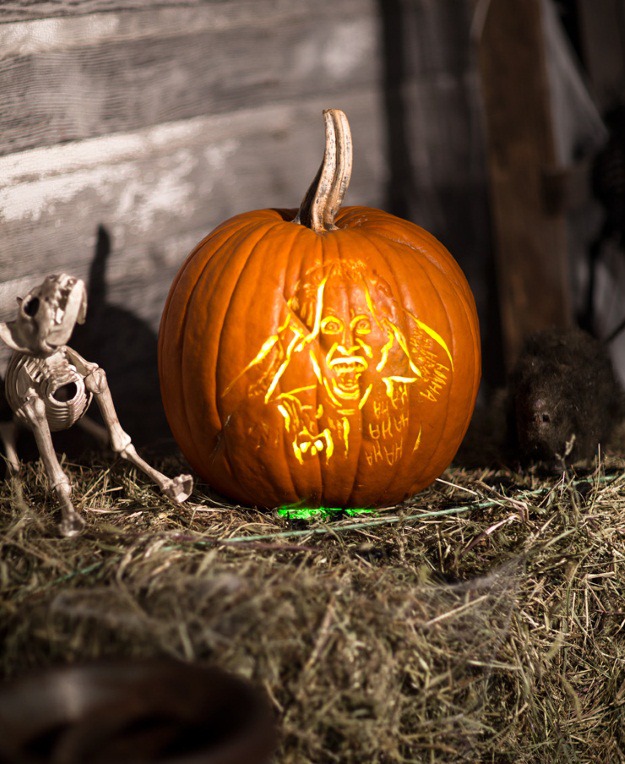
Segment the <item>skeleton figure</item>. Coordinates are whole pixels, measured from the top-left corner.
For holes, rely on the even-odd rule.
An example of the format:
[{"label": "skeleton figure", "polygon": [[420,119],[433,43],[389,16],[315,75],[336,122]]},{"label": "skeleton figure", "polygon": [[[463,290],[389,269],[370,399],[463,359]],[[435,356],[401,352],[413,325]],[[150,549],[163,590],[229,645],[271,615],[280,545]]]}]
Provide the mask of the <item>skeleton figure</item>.
[{"label": "skeleton figure", "polygon": [[[34,288],[23,298],[18,298],[18,311],[15,321],[0,324],[0,337],[14,352],[8,364],[5,381],[5,394],[17,422],[25,425],[33,431],[49,480],[61,504],[60,533],[65,536],[77,535],[85,525],[72,504],[70,481],[61,468],[52,444],[51,432],[67,429],[83,417],[94,396],[104,419],[112,449],[147,474],[159,487],[164,494],[177,503],[183,503],[192,491],[192,477],[184,474],[171,479],[154,469],[138,455],[129,435],[123,430],[118,420],[104,370],[94,363],[88,362],[67,345],[76,323],[84,323],[87,308],[85,286],[82,280],[64,274],[48,276],[39,287]],[[7,447],[9,466],[16,467],[16,457],[13,448]]]}]

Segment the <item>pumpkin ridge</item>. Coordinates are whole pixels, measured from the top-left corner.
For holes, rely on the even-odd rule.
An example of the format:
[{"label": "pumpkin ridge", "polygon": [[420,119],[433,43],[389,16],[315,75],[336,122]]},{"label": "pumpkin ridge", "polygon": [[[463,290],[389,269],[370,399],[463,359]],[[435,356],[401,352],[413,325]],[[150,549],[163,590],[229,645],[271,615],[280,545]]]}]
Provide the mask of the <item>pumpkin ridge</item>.
[{"label": "pumpkin ridge", "polygon": [[[366,439],[363,410],[358,411],[359,423],[359,437],[358,446],[353,448],[357,453],[358,457],[353,465],[351,485],[347,497],[344,501],[345,506],[354,506],[354,495],[359,487],[358,481],[362,466],[361,462],[363,457],[363,444]],[[346,235],[342,237],[336,236],[336,245],[341,257],[347,260],[354,258],[350,251],[345,256],[343,253],[347,246],[348,239]],[[369,266],[368,258],[362,257],[363,261]],[[346,231],[347,235],[352,235]],[[341,247],[340,241],[343,245]],[[372,317],[377,320],[375,316]]]},{"label": "pumpkin ridge", "polygon": [[[289,304],[293,296],[287,289],[288,276],[293,262],[299,260],[295,282],[290,284],[291,290],[300,282],[310,266],[307,260],[299,255],[300,250],[303,246],[307,246],[307,242],[302,242],[303,237],[309,238],[313,243],[314,248],[322,253],[322,249],[319,245],[319,235],[311,229],[303,225],[293,226],[293,234],[288,246],[288,251],[283,254],[284,264],[281,297],[288,313],[293,314],[293,310]],[[310,492],[311,484],[318,485],[322,483],[322,469],[318,459],[314,461],[315,473],[313,479],[308,475],[302,477],[299,483],[292,471],[287,468],[291,487],[294,495],[298,496],[302,502],[306,502],[312,497],[304,495]],[[287,428],[281,427],[281,439],[283,451],[287,453],[292,451],[292,443],[288,441],[289,436]],[[273,483],[276,495],[280,494],[281,486]],[[283,383],[281,378],[277,388],[283,393]],[[295,314],[297,321],[303,324],[301,318]],[[305,232],[310,232],[315,238],[308,237]],[[315,251],[313,258],[317,255]]]},{"label": "pumpkin ridge", "polygon": [[[439,240],[432,236],[431,239],[425,237],[421,237],[427,246],[419,247],[406,239],[377,231],[373,231],[373,235],[375,236],[405,247],[415,252],[449,280],[453,277],[455,282],[457,264],[454,260],[455,267],[450,267],[449,251]],[[432,257],[427,248],[434,249],[439,257]],[[420,232],[425,230],[417,226]]]},{"label": "pumpkin ridge", "polygon": [[[184,371],[186,366],[185,359],[188,353],[189,334],[186,327],[192,319],[192,307],[202,283],[202,275],[208,265],[208,261],[203,264],[200,274],[187,297],[187,308],[183,315],[182,326],[182,339],[178,361],[179,372],[178,376],[180,386],[185,390],[185,376]],[[181,395],[182,411],[184,420],[185,442],[191,445],[193,453],[187,456],[190,463],[199,472],[195,464],[201,465],[202,461],[201,455],[203,446],[197,442],[190,412],[190,408],[194,403],[194,396],[186,394]],[[198,434],[202,431],[198,430]]]},{"label": "pumpkin ridge", "polygon": [[[310,272],[319,269],[324,273],[328,258],[326,250],[330,242],[334,241],[334,236],[325,236],[324,233],[318,233],[311,228],[307,228],[316,236],[315,257],[310,259],[317,262],[312,266],[302,258],[300,261],[298,283],[302,282]],[[320,487],[319,492],[319,496],[326,496],[327,479],[326,470],[322,462],[322,458],[319,454],[315,460],[317,480]],[[315,409],[318,410],[320,405],[320,390],[318,384],[315,388],[315,397],[314,401]],[[304,501],[312,504],[320,502],[316,497],[303,496]],[[316,345],[319,346],[319,339],[317,336],[315,340]],[[286,431],[284,434],[286,440]]]},{"label": "pumpkin ridge", "polygon": [[[333,261],[341,263],[347,262],[351,259],[351,253],[345,256],[344,247],[340,245],[345,241],[345,237],[340,235],[335,235],[328,238],[327,250],[330,241],[334,244],[334,257],[331,258],[327,257],[327,252],[322,251],[323,265],[324,273],[328,263]],[[350,458],[349,470],[351,473],[351,482],[347,493],[341,488],[341,496],[343,497],[341,501],[335,500],[332,502],[340,505],[348,505],[349,498],[354,491],[358,473],[358,461],[352,465]],[[332,488],[329,482],[331,475],[331,469],[322,470],[322,487],[323,495],[327,496],[330,495],[327,489]],[[359,411],[359,430],[362,438],[362,411]],[[318,386],[317,391],[317,405],[319,405],[319,400],[320,390]],[[360,453],[360,443],[356,450]],[[332,490],[336,496],[336,488]],[[351,446],[353,451],[355,446]]]},{"label": "pumpkin ridge", "polygon": [[[440,298],[441,291],[435,284],[427,268],[424,267],[421,261],[426,260],[429,264],[430,262],[424,252],[417,248],[408,246],[408,249],[417,256],[417,261],[412,263],[419,268],[421,277],[426,278],[430,286],[430,291],[437,296],[441,308],[445,314],[447,336],[451,338],[453,349],[452,357],[455,355],[456,347],[455,333],[450,323],[448,311],[444,309],[444,301]],[[463,308],[465,311],[465,315],[468,319],[468,314],[466,310],[466,303],[464,291],[459,291],[458,286],[455,282],[450,282],[454,292],[454,296],[463,303]],[[388,259],[384,251],[375,244],[382,258],[388,263]],[[437,271],[444,277],[445,281],[449,281],[447,275],[443,270]],[[441,326],[436,328],[440,332]],[[445,247],[443,252],[448,253]],[[374,244],[374,240],[370,243]],[[400,244],[403,242],[395,242]],[[471,322],[467,321],[468,325]]]},{"label": "pumpkin ridge", "polygon": [[[397,276],[395,269],[392,265],[385,247],[381,247],[379,242],[364,235],[362,244],[374,249],[376,254],[384,263],[389,274],[392,278],[393,299],[396,300],[399,309],[404,313],[406,312],[400,281]],[[399,467],[395,467],[392,471],[387,482],[380,489],[379,497],[375,503],[379,503],[384,497],[389,489],[396,482],[398,473],[401,469],[402,460],[398,460]],[[352,504],[355,487],[349,497],[349,502]],[[402,316],[402,324],[409,320]],[[359,461],[356,476],[360,470],[361,466]],[[388,276],[382,277],[386,280]],[[369,261],[370,257],[365,259]],[[383,237],[379,237],[384,241]]]},{"label": "pumpkin ridge", "polygon": [[[314,244],[315,251],[311,259],[319,262],[323,268],[324,258],[324,247],[321,243],[320,236],[310,229],[304,227],[300,227],[289,251],[288,256],[289,263],[293,256],[299,249],[296,241],[304,235],[303,231],[309,230],[315,235]],[[325,472],[321,463],[321,457],[318,457],[314,463],[316,467],[315,472],[316,484],[321,486],[321,495],[325,494]],[[299,257],[299,263],[298,276],[296,284],[301,282],[311,268],[309,263],[303,258]],[[319,388],[315,387],[315,407],[318,411],[319,403]],[[286,450],[291,446],[287,442],[287,433],[285,428],[282,434]],[[303,498],[307,501],[311,500],[310,496]],[[302,496],[302,492],[297,494]]]},{"label": "pumpkin ridge", "polygon": [[[415,247],[408,247],[414,258],[412,265],[419,268],[420,275],[426,279],[429,284],[429,292],[437,297],[441,313],[445,314],[446,328],[446,336],[451,338],[452,348],[452,359],[456,353],[456,342],[455,333],[450,323],[450,318],[444,302],[440,296],[440,291],[434,283],[432,277],[422,263],[423,259],[429,263],[428,259],[421,250]],[[390,240],[380,235],[373,237],[367,237],[367,243],[375,248],[379,256],[385,263],[392,274],[398,289],[402,309],[405,310],[401,284],[406,280],[396,273],[390,262],[386,248],[379,245]],[[431,464],[439,459],[439,451],[442,444],[440,434],[444,434],[447,428],[449,419],[449,406],[444,406],[445,413],[437,440],[438,444],[425,460],[421,461],[419,465],[419,473],[424,474],[430,471]],[[467,325],[471,326],[468,316],[467,305],[463,294],[459,292],[455,282],[449,282],[453,290],[455,299],[462,303],[464,315],[467,319]],[[384,488],[384,494],[396,479],[410,470],[411,462],[406,460],[395,473]],[[455,377],[450,380],[452,387],[456,382]],[[437,270],[444,279],[445,275],[441,270]],[[443,328],[436,326],[437,332]],[[445,247],[444,251],[448,256],[448,252]],[[402,245],[402,241],[394,243]],[[411,277],[415,279],[415,273]]]},{"label": "pumpkin ridge", "polygon": [[[465,277],[464,273],[445,245],[427,230],[417,224],[381,210],[374,210],[361,206],[349,206],[342,209],[344,215],[339,218],[339,222],[347,223],[347,230],[356,230],[365,232],[368,237],[380,238],[384,241],[402,245],[416,252],[448,279],[457,282],[458,286],[462,287]],[[363,224],[354,227],[349,226],[350,219],[358,215],[362,211],[377,213],[371,217],[367,217]],[[392,234],[392,226],[401,229],[406,229],[407,237],[401,237]],[[421,248],[414,245],[415,234],[418,234],[418,240],[424,244]],[[433,249],[439,257],[432,257],[428,249]]]},{"label": "pumpkin ridge", "polygon": [[[171,342],[171,331],[167,331],[167,321],[177,296],[176,292],[180,287],[185,275],[190,268],[196,254],[201,247],[203,242],[215,234],[214,230],[198,244],[186,258],[170,288],[161,320],[161,328],[159,332],[158,357],[161,393],[166,415],[173,431],[171,420],[172,416],[176,421],[177,425],[185,430],[185,442],[191,438],[191,434],[185,396],[181,400],[180,406],[176,405],[179,410],[177,414],[171,411],[170,400],[168,389],[171,385],[165,370],[171,359],[167,357],[165,346]],[[179,362],[180,372],[176,374],[177,380],[182,380],[182,362],[187,323],[189,314],[189,296],[187,295],[185,310],[182,314],[182,320],[177,323],[181,338],[179,354]],[[191,290],[191,296],[199,283],[196,279]]]},{"label": "pumpkin ridge", "polygon": [[[474,400],[478,392],[481,373],[481,367],[479,351],[475,357],[479,360],[474,364],[473,378],[471,388],[472,392],[470,398]],[[479,342],[476,342],[476,335],[473,334],[473,323],[470,319],[469,303],[466,299],[460,299],[457,301],[461,304],[466,320],[466,324],[469,328],[473,342],[479,348]],[[452,457],[452,462],[465,436],[473,413],[473,408],[470,407],[461,427],[462,433],[458,441],[457,447]],[[433,453],[427,463],[427,467],[438,458],[438,454],[441,444],[439,444]],[[449,407],[446,407],[445,414],[445,428],[449,417]],[[456,295],[459,293],[456,288]],[[464,294],[460,296],[464,298]]]},{"label": "pumpkin ridge", "polygon": [[[347,500],[347,505],[353,505],[355,501],[354,496],[359,487],[357,483],[359,474],[363,468],[363,457],[367,460],[362,448],[362,443],[367,440],[364,430],[364,415],[361,410],[360,415],[361,446],[359,450],[360,454],[358,461],[355,467],[351,490]],[[365,236],[363,236],[362,231],[357,231],[358,235],[364,240],[359,244],[362,249],[363,243],[366,247],[371,246],[381,258],[385,264],[389,274],[393,276],[393,281],[396,282],[394,271],[390,266],[386,257],[382,256],[380,249],[371,241]],[[394,468],[388,480],[383,487],[379,489],[380,496],[384,495],[395,479],[395,470]],[[393,291],[397,290],[397,294],[400,294],[396,283],[392,284]],[[368,267],[371,259],[365,256],[362,259],[366,262]],[[378,320],[375,315],[374,320]],[[392,298],[395,299],[395,293]],[[351,231],[354,229],[346,229]]]},{"label": "pumpkin ridge", "polygon": [[[469,315],[467,309],[467,303],[464,298],[464,294],[459,294],[457,287],[453,282],[450,282],[456,297],[456,302],[461,303],[463,312],[466,319],[466,325],[472,329],[472,325],[469,320]],[[439,453],[444,442],[440,438],[437,446],[430,454],[429,459],[426,460],[423,467],[424,471],[430,471],[432,463],[436,463],[439,459]],[[452,357],[456,357],[457,346],[456,334],[449,325],[448,327],[453,345],[453,353]],[[446,432],[449,420],[450,407],[446,405],[445,409],[442,432]],[[450,382],[451,388],[449,395],[451,396],[458,381],[454,378]],[[460,446],[460,441],[452,457],[452,461],[455,456],[455,454]],[[433,284],[431,284],[437,295],[440,294]],[[462,384],[465,384],[463,379]]]},{"label": "pumpkin ridge", "polygon": [[[194,355],[194,350],[189,347],[190,338],[194,335],[187,330],[187,322],[196,321],[197,305],[202,301],[199,295],[199,291],[206,288],[206,271],[209,266],[221,260],[219,271],[212,276],[211,280],[220,280],[223,273],[231,264],[231,249],[233,245],[233,239],[245,240],[257,227],[257,222],[251,220],[245,228],[233,226],[231,232],[208,257],[203,257],[199,274],[187,298],[187,308],[185,312],[183,321],[184,331],[180,352],[181,384],[183,393],[182,398],[182,403],[188,440],[192,446],[198,464],[202,464],[205,445],[197,441],[195,434],[201,435],[202,429],[193,427],[193,418],[190,412],[195,404],[193,390],[189,390],[189,386],[195,382],[181,371],[185,367],[187,354]],[[222,420],[219,410],[208,401],[209,408],[214,410],[221,428],[223,427]],[[228,230],[220,226],[219,234],[224,235]],[[218,233],[217,229],[211,233]],[[219,348],[216,357],[218,358]]]},{"label": "pumpkin ridge", "polygon": [[[473,341],[473,346],[478,352],[474,353],[476,360],[474,366],[473,385],[472,383],[473,396],[476,397],[479,390],[481,378],[481,337],[479,331],[479,323],[476,332],[474,324],[471,320],[471,312],[476,310],[474,298],[472,304],[465,300],[460,301],[466,318],[466,324],[470,327],[471,337]],[[469,409],[465,421],[463,439],[469,426],[473,413],[473,409]]]},{"label": "pumpkin ridge", "polygon": [[[220,323],[221,328],[218,343],[217,358],[219,359],[223,351],[224,336],[228,325],[237,318],[231,315],[237,301],[235,296],[245,288],[243,284],[245,271],[250,270],[257,260],[266,261],[266,253],[261,251],[267,237],[278,228],[284,228],[285,232],[291,229],[283,227],[290,225],[281,219],[266,227],[254,243],[246,246],[246,254],[232,291],[229,296],[227,308]],[[216,393],[216,399],[215,403],[218,413],[222,434],[228,425],[228,418],[234,412],[230,412],[224,419],[223,404],[221,400],[225,392],[222,388],[218,387]],[[264,478],[274,494],[279,494],[279,487],[272,474],[265,472]],[[283,284],[282,291],[284,293],[284,283],[289,260],[280,253],[279,261]],[[232,464],[229,450],[224,449],[224,456],[232,473],[237,480],[237,471]],[[289,469],[283,471],[288,480],[288,487],[294,495],[295,487]],[[302,229],[294,228],[291,235],[294,243]]]}]

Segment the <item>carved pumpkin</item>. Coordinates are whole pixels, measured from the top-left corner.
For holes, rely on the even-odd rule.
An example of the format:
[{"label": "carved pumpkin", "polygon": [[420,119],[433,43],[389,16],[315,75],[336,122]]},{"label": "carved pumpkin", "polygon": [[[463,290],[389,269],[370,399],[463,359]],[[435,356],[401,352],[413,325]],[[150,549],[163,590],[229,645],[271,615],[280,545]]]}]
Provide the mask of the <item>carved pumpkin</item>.
[{"label": "carved pumpkin", "polygon": [[193,249],[173,283],[162,317],[159,341],[159,369],[164,407],[174,436],[194,470],[220,494],[241,503],[268,507],[298,503],[341,507],[372,506],[395,503],[427,487],[452,461],[472,415],[480,377],[479,327],[473,297],[462,271],[444,246],[423,228],[379,210],[362,207],[340,207],[351,174],[351,138],[345,114],[335,109],[325,112],[326,148],[322,165],[298,212],[268,209],[238,215],[220,225]]}]

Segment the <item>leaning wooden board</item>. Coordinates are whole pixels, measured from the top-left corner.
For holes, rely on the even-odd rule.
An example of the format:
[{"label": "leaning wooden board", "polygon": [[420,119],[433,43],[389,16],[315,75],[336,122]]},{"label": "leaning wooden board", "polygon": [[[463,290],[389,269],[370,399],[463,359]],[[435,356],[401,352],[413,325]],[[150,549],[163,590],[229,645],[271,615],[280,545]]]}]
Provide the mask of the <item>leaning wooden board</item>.
[{"label": "leaning wooden board", "polygon": [[555,144],[544,48],[543,21],[540,0],[491,0],[480,46],[480,66],[483,86],[487,127],[492,212],[497,264],[497,277],[501,309],[506,361],[509,367],[515,361],[526,335],[549,326],[568,326],[572,319],[565,211],[561,208],[550,208],[546,181],[557,168]]}]

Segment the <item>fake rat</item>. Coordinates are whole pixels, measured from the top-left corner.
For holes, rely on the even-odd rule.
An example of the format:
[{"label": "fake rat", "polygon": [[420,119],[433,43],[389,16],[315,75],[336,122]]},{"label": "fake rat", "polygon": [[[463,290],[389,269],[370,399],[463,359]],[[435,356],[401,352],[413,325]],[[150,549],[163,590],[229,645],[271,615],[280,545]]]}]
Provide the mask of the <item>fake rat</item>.
[{"label": "fake rat", "polygon": [[572,462],[591,459],[597,451],[598,444],[604,444],[609,438],[615,425],[624,415],[623,395],[605,345],[582,330],[554,330],[540,331],[528,337],[509,381],[508,418],[511,445],[523,463],[540,462],[552,467],[560,466],[565,459]]},{"label": "fake rat", "polygon": [[[66,345],[76,324],[84,322],[87,308],[86,289],[83,281],[65,274],[49,276],[23,298],[18,298],[18,310],[14,321],[0,324],[0,338],[14,351],[9,361],[5,381],[5,395],[16,421],[32,429],[49,480],[61,504],[60,534],[73,537],[83,529],[84,521],[76,511],[71,500],[71,484],[60,465],[53,448],[51,431],[68,429],[83,417],[94,397],[105,422],[112,450],[131,462],[156,483],[164,494],[177,503],[185,502],[192,490],[191,475],[180,475],[171,479],[154,469],[138,455],[129,435],[122,429],[116,413],[104,370],[90,362]],[[13,444],[7,438],[7,456],[11,468],[19,467]],[[5,426],[0,435],[7,435]]]}]

